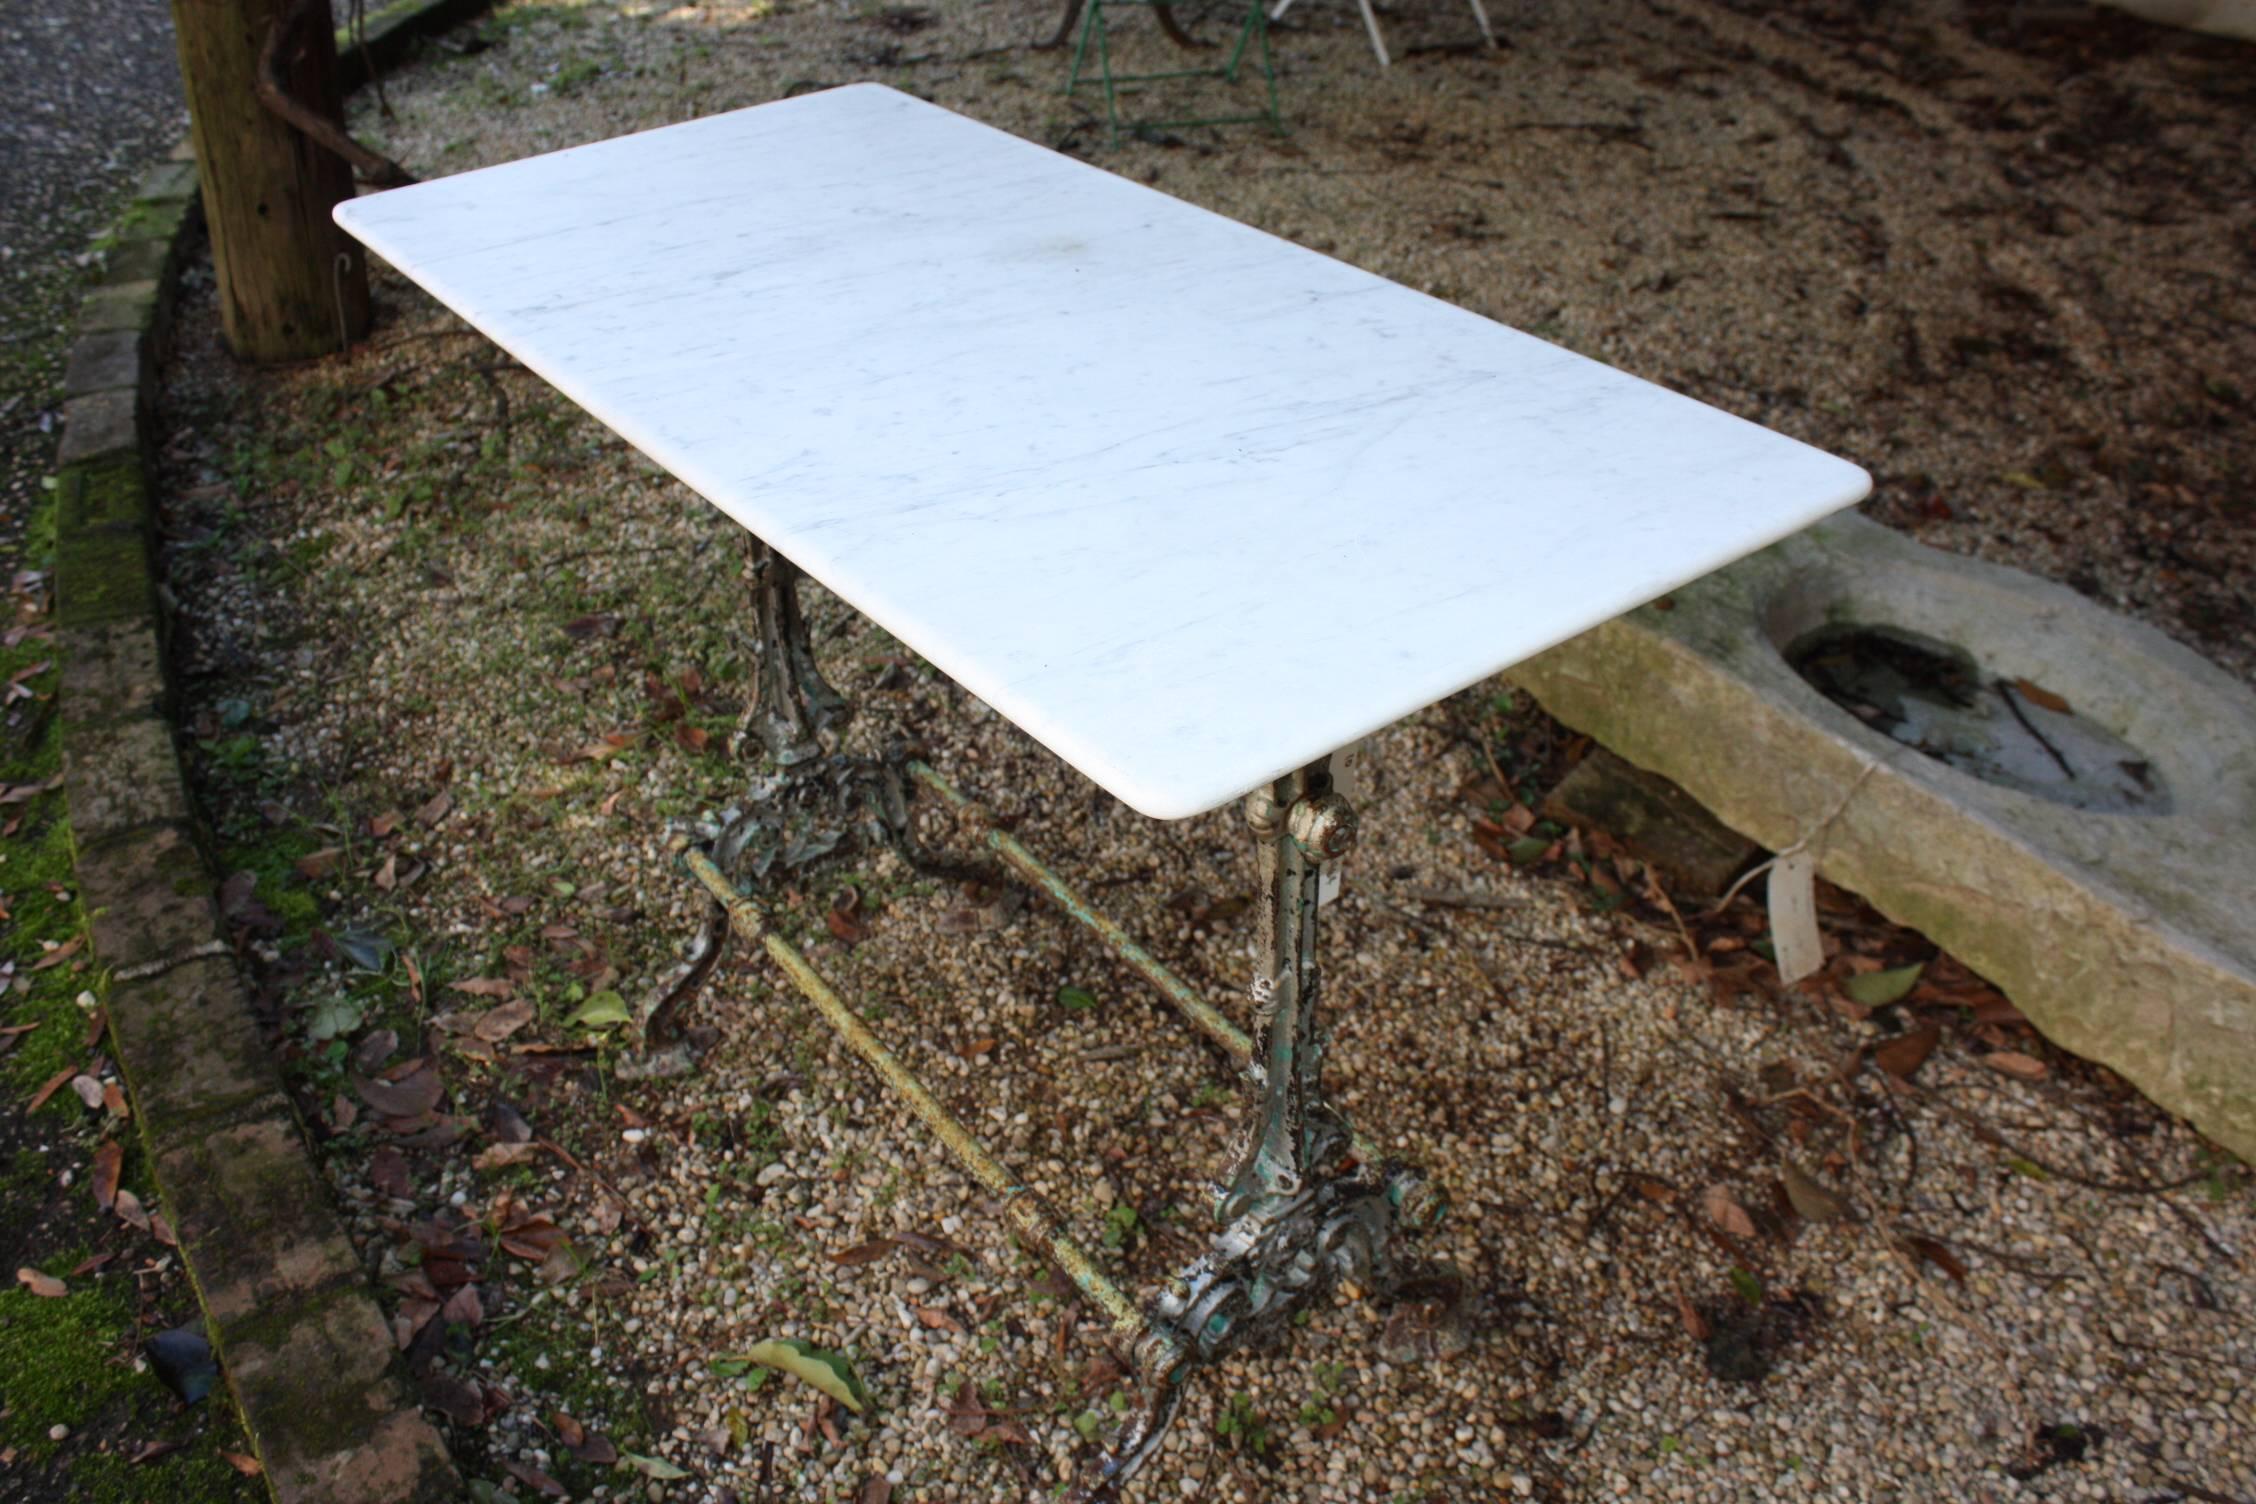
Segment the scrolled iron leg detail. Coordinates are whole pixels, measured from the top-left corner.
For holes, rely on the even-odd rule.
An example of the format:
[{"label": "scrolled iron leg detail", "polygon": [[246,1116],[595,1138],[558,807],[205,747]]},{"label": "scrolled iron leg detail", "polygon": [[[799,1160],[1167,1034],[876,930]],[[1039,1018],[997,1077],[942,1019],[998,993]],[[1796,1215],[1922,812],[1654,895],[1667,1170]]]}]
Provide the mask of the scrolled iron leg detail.
[{"label": "scrolled iron leg detail", "polygon": [[1219,1190],[1217,1212],[1223,1224],[1206,1253],[1176,1277],[1145,1311],[1153,1337],[1180,1358],[1159,1380],[1145,1364],[1148,1407],[1083,1478],[1076,1499],[1106,1499],[1155,1452],[1191,1372],[1236,1350],[1280,1338],[1297,1311],[1328,1297],[1344,1282],[1376,1290],[1394,1284],[1393,1238],[1398,1230],[1429,1226],[1445,1212],[1443,1197],[1413,1169],[1358,1158],[1347,1120],[1322,1097],[1320,1068],[1326,1037],[1320,1021],[1321,976],[1317,950],[1320,868],[1350,850],[1357,832],[1354,810],[1331,783],[1327,760],[1288,776],[1245,801],[1260,863],[1260,942],[1252,991],[1259,1033],[1249,1071],[1261,1096],[1259,1114],[1230,1182]]},{"label": "scrolled iron leg detail", "polygon": [[[823,768],[823,734],[851,718],[852,706],[820,673],[798,596],[799,569],[754,534],[745,533],[742,577],[751,600],[757,660],[753,675],[753,697],[728,744],[732,759],[749,764],[764,750],[782,772],[782,778],[754,778],[743,803],[678,829],[681,846],[696,845],[733,877],[755,846],[791,823],[790,805],[826,802],[834,807],[874,806],[881,826],[901,800],[896,776],[889,801],[880,787],[840,787],[826,800],[792,785]],[[682,1011],[704,984],[725,951],[730,933],[723,909],[711,905],[684,958],[650,993],[638,1011],[644,1051],[621,1064],[627,1079],[678,1075],[694,1067],[694,1057],[681,1023]],[[830,781],[852,785],[853,777]]]},{"label": "scrolled iron leg detail", "polygon": [[817,759],[823,751],[819,734],[850,719],[853,707],[820,673],[798,597],[799,569],[754,534],[746,533],[744,578],[753,602],[759,654],[755,695],[729,745],[732,757],[748,761],[756,741],[781,768]]}]

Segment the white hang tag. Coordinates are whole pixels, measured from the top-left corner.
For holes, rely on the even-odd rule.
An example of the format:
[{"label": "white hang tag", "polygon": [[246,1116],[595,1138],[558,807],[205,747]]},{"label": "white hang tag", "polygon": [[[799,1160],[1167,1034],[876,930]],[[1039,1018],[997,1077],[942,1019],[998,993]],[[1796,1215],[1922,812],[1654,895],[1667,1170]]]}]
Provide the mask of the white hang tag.
[{"label": "white hang tag", "polygon": [[[1333,789],[1353,804],[1360,802],[1370,789],[1370,738],[1364,738],[1332,754],[1330,764]],[[1319,872],[1318,906],[1334,902],[1341,892],[1345,857],[1339,857],[1325,864]]]},{"label": "white hang tag", "polygon": [[1789,985],[1820,970],[1824,963],[1823,942],[1816,915],[1814,884],[1817,863],[1811,851],[1799,850],[1777,857],[1767,877],[1767,900],[1772,942],[1781,980]]}]

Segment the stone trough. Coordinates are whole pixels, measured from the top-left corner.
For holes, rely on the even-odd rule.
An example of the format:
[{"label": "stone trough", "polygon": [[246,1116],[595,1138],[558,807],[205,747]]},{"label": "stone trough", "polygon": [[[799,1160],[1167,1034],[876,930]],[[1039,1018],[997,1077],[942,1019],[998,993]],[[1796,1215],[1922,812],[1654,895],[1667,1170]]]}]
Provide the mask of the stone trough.
[{"label": "stone trough", "polygon": [[1933,550],[1856,515],[1829,521],[1524,663],[1511,675],[1559,719],[1684,788],[1734,829],[1776,851],[1807,839],[1826,877],[1935,940],[1998,985],[2051,1041],[2112,1068],[2244,1159],[2256,1159],[2256,697],[2230,675],[2156,631],[2027,574]]}]

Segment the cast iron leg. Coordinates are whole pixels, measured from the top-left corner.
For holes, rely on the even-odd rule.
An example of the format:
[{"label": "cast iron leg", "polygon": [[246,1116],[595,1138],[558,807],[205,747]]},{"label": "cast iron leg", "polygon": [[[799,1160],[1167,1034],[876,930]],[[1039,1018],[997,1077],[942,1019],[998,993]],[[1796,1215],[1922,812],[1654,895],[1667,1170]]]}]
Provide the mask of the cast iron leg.
[{"label": "cast iron leg", "polygon": [[1317,957],[1318,893],[1322,863],[1346,854],[1357,833],[1356,817],[1344,797],[1332,789],[1327,763],[1318,763],[1247,797],[1245,813],[1255,839],[1261,891],[1257,898],[1260,939],[1252,988],[1257,1039],[1255,1061],[1263,1094],[1262,1113],[1241,1164],[1218,1204],[1218,1216],[1226,1223],[1299,1194],[1323,1173],[1347,1142],[1344,1124],[1322,1099],[1320,1070],[1324,1039],[1319,1030],[1320,969]]},{"label": "cast iron leg", "polygon": [[754,698],[730,743],[731,756],[747,761],[755,738],[780,767],[789,767],[821,755],[819,733],[850,718],[851,704],[823,678],[817,666],[798,599],[799,569],[753,534],[746,533],[744,578],[752,598],[759,651]]},{"label": "cast iron leg", "polygon": [[[704,823],[698,835],[708,854],[733,876],[748,848],[763,842],[772,847],[788,833],[794,806],[842,793],[848,805],[857,797],[854,770],[823,764],[821,733],[848,720],[853,707],[819,672],[798,598],[799,569],[755,536],[745,534],[743,576],[753,607],[758,661],[753,671],[754,696],[729,741],[729,755],[740,763],[752,763],[763,749],[783,773],[778,779],[757,780],[744,805],[730,808]],[[683,1034],[679,1013],[718,964],[730,934],[725,908],[713,904],[682,963],[660,981],[640,1007],[645,1053],[621,1063],[621,1074],[629,1078],[678,1074],[691,1068],[694,1056]]]},{"label": "cast iron leg", "polygon": [[[1142,1373],[1168,1375],[1157,1389],[1181,1386],[1192,1368],[1283,1335],[1294,1312],[1327,1296],[1344,1280],[1378,1291],[1391,1284],[1396,1265],[1389,1246],[1397,1229],[1430,1225],[1445,1209],[1441,1194],[1410,1168],[1356,1159],[1347,1122],[1321,1094],[1320,970],[1317,958],[1318,893],[1322,864],[1344,855],[1356,838],[1355,812],[1332,785],[1327,759],[1288,776],[1245,801],[1261,868],[1261,942],[1253,991],[1258,1036],[1251,1066],[1262,1107],[1235,1172],[1217,1200],[1221,1227],[1206,1253],[1170,1282],[1148,1309],[1150,1332],[1137,1356]],[[1083,1482],[1078,1498],[1100,1499],[1155,1451],[1168,1413],[1155,1410],[1153,1422],[1138,1425]]]}]

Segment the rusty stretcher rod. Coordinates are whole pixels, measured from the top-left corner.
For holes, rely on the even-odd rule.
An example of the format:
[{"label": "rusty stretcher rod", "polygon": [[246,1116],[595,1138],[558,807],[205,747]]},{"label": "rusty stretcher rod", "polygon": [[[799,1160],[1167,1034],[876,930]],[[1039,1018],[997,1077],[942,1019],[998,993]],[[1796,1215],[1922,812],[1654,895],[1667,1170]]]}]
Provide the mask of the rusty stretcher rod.
[{"label": "rusty stretcher rod", "polygon": [[914,759],[907,763],[907,773],[938,795],[958,815],[969,819],[996,855],[1046,894],[1068,915],[1096,933],[1109,949],[1158,989],[1187,1019],[1241,1067],[1252,1064],[1255,1049],[1249,1037],[1104,914],[1094,908],[997,823],[989,810],[964,794],[928,764]]},{"label": "rusty stretcher rod", "polygon": [[[990,850],[1056,902],[1062,911],[1097,934],[1109,949],[1147,980],[1242,1070],[1253,1071],[1255,1050],[1249,1037],[1101,911],[1095,908],[996,823],[991,810],[963,793],[927,763],[912,759],[906,765],[907,773],[939,796],[958,816],[969,820],[978,828]],[[1350,1150],[1357,1160],[1376,1165],[1384,1158],[1379,1149],[1360,1133],[1350,1131]]]},{"label": "rusty stretcher rod", "polygon": [[1107,1277],[1084,1249],[1065,1233],[1031,1190],[1018,1181],[959,1119],[937,1100],[912,1071],[878,1039],[790,942],[770,929],[759,904],[737,892],[719,868],[700,851],[684,851],[685,866],[726,910],[731,928],[743,941],[760,944],[844,1041],[899,1095],[957,1160],[987,1190],[1002,1199],[1002,1216],[1025,1244],[1046,1256],[1104,1314],[1124,1349],[1147,1361],[1157,1374],[1172,1368],[1178,1355],[1173,1344],[1157,1334],[1133,1298]]}]

